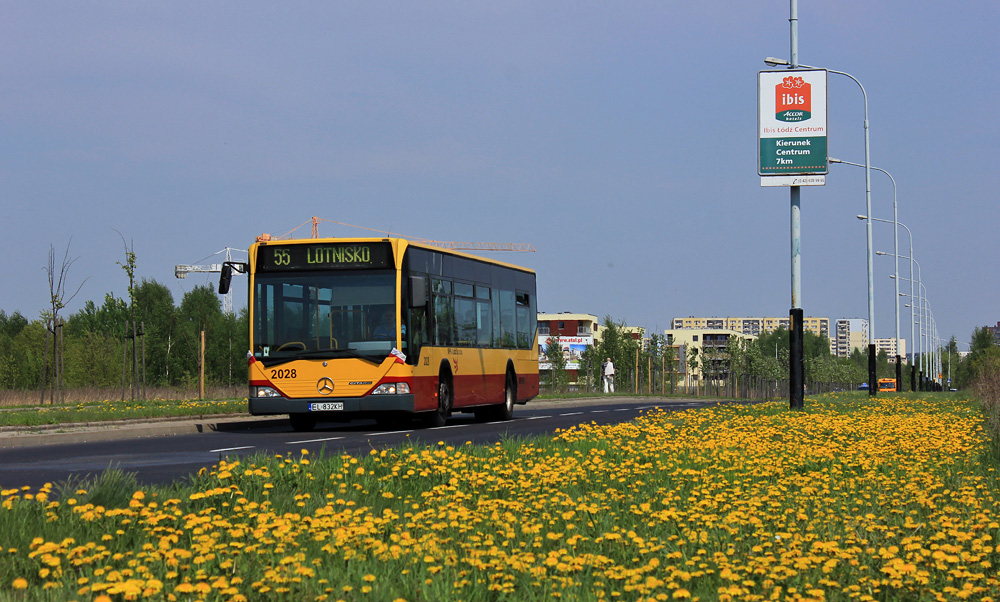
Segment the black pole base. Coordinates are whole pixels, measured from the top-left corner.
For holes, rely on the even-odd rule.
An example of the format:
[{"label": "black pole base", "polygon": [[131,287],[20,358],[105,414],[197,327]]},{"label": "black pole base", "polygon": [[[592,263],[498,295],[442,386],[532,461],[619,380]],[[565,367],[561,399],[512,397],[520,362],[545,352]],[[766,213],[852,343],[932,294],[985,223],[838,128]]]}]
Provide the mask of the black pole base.
[{"label": "black pole base", "polygon": [[874,343],[870,343],[868,347],[869,382],[869,397],[875,397],[878,389],[877,368],[877,355],[876,346]]},{"label": "black pole base", "polygon": [[789,313],[790,319],[789,342],[789,401],[790,409],[804,409],[804,337],[803,330],[804,322],[803,318],[804,314],[802,308],[792,308]]}]

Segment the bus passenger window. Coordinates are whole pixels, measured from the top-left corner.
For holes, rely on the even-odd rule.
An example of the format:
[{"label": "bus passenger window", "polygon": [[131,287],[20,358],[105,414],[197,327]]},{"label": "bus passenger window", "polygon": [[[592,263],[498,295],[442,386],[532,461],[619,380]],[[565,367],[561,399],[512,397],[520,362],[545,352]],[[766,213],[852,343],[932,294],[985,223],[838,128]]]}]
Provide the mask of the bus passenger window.
[{"label": "bus passenger window", "polygon": [[507,348],[511,348],[515,347],[516,337],[515,300],[514,291],[502,290],[497,292],[500,303],[500,330],[501,346]]}]

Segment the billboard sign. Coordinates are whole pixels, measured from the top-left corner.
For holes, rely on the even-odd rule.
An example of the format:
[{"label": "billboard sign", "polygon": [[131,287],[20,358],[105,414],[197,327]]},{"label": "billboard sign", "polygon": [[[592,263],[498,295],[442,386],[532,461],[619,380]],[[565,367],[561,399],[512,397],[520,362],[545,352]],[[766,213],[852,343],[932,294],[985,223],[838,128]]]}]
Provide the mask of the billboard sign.
[{"label": "billboard sign", "polygon": [[[582,356],[587,347],[593,346],[594,340],[592,336],[579,336],[575,337],[561,336],[559,341],[566,363],[565,369],[570,370],[580,370]],[[552,367],[544,353],[553,337],[539,337],[539,370],[551,370]]]},{"label": "billboard sign", "polygon": [[[827,70],[783,70],[779,71],[763,71],[758,73],[758,172],[760,176],[825,175],[828,171],[828,153]],[[762,186],[772,185],[762,177]]]}]

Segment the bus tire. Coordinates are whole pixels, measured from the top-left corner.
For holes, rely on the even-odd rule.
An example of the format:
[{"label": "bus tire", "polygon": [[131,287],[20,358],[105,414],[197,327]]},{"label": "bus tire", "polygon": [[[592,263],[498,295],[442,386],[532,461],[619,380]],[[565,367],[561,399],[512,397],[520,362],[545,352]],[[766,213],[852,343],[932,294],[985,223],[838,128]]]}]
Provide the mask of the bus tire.
[{"label": "bus tire", "polygon": [[495,420],[500,421],[508,421],[512,419],[514,406],[517,394],[516,387],[516,381],[513,372],[508,370],[506,376],[505,382],[504,401],[503,405],[497,406],[495,410]]},{"label": "bus tire", "polygon": [[314,430],[317,422],[315,417],[305,413],[296,413],[292,414],[289,414],[289,421],[294,431],[299,432],[308,432]]},{"label": "bus tire", "polygon": [[450,373],[443,370],[439,377],[438,386],[437,409],[431,413],[427,420],[428,427],[441,427],[445,425],[448,417],[451,412],[453,397],[453,387]]}]

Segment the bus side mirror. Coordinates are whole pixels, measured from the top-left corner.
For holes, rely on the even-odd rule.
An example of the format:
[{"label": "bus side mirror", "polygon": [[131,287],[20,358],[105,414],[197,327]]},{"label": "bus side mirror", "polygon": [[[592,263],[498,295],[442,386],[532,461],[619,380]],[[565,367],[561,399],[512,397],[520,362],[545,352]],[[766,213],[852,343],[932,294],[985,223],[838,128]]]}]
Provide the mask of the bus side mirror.
[{"label": "bus side mirror", "polygon": [[229,293],[232,276],[232,266],[228,263],[224,263],[222,267],[218,289],[218,294],[223,295]]},{"label": "bus side mirror", "polygon": [[409,279],[409,305],[412,309],[426,306],[427,300],[427,295],[426,280],[424,277],[412,276]]}]

